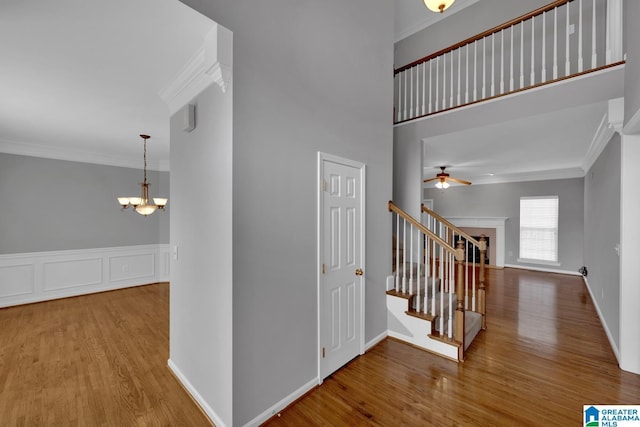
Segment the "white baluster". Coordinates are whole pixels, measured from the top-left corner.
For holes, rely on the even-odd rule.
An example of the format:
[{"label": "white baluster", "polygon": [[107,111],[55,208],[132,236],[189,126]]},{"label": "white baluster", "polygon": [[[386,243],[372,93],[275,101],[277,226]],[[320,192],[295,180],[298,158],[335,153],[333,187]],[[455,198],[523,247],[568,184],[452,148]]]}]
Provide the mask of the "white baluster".
[{"label": "white baluster", "polygon": [[446,62],[447,64],[446,56],[446,52],[443,56],[443,87],[442,92],[443,90],[442,97],[442,110],[446,109],[446,89],[447,85],[446,78]]},{"label": "white baluster", "polygon": [[435,112],[439,111],[439,67],[440,57],[437,57],[436,62],[436,74],[435,95],[435,106],[434,110]]},{"label": "white baluster", "polygon": [[395,291],[399,293],[400,287],[400,238],[399,240],[400,232],[400,216],[396,213],[396,264]]},{"label": "white baluster", "polygon": [[420,289],[421,270],[422,256],[422,249],[421,244],[422,240],[421,238],[422,234],[418,229],[418,250],[417,273],[417,277],[416,296],[415,301],[416,299],[416,312],[421,312]]},{"label": "white baluster", "polygon": [[476,265],[475,261],[478,251],[478,247],[475,245],[473,245],[473,258],[472,279],[472,311],[476,311]]},{"label": "white baluster", "polygon": [[514,90],[514,60],[513,62],[514,56],[514,27],[512,24],[511,29],[511,37],[510,58],[510,77],[509,90],[512,91]]},{"label": "white baluster", "polygon": [[553,53],[553,78],[554,80],[558,78],[558,26],[557,22],[558,10],[557,6],[554,10],[554,35],[553,48],[554,46]]},{"label": "white baluster", "polygon": [[402,90],[401,86],[402,81],[401,77],[401,73],[397,73],[399,74],[396,74],[398,82],[398,93],[397,91],[398,97],[397,110],[396,112],[397,116],[396,121],[399,122],[402,120]]},{"label": "white baluster", "polygon": [[524,86],[524,22],[520,23],[521,32],[521,36],[520,57],[520,88],[521,90]]},{"label": "white baluster", "polygon": [[531,66],[530,85],[533,86],[535,85],[535,17],[531,17],[531,32],[532,30],[531,37]]},{"label": "white baluster", "polygon": [[478,42],[477,39],[474,43],[474,62],[473,83],[473,101],[477,101],[477,75],[478,77],[477,68],[477,46]]},{"label": "white baluster", "polygon": [[405,121],[408,117],[407,100],[407,70],[405,70],[404,72],[403,70],[404,80],[404,94],[403,113],[403,118]]},{"label": "white baluster", "polygon": [[541,41],[542,47],[542,58],[541,77],[541,81],[542,83],[546,82],[546,13],[545,11],[542,15],[543,19],[542,27],[543,29],[543,33]]},{"label": "white baluster", "polygon": [[428,113],[432,113],[432,63],[433,59],[429,61],[429,98],[428,109]]},{"label": "white baluster", "polygon": [[579,11],[578,34],[578,72],[583,72],[583,51],[582,53],[583,47],[583,15],[582,0],[579,0]]},{"label": "white baluster", "polygon": [[483,44],[482,75],[482,99],[486,99],[486,37],[485,37],[481,40],[483,40]]},{"label": "white baluster", "polygon": [[425,100],[426,94],[426,69],[427,63],[425,62],[423,63],[422,72],[422,107],[421,114],[424,115],[426,114],[426,98]]},{"label": "white baluster", "polygon": [[593,0],[592,13],[592,56],[591,67],[592,69],[597,67],[597,59],[596,36],[596,0]]},{"label": "white baluster", "polygon": [[469,44],[467,44],[466,47],[466,56],[465,58],[466,64],[465,91],[465,104],[470,102],[469,101]]},{"label": "white baluster", "polygon": [[411,222],[410,229],[410,245],[409,268],[409,293],[413,295],[413,287],[414,277],[413,273],[414,267],[413,269],[414,257],[414,250],[413,245],[414,227],[412,223]]},{"label": "white baluster", "polygon": [[410,85],[409,94],[410,92],[409,113],[409,118],[414,118],[414,96],[413,83],[414,79],[413,72],[415,67],[413,67],[408,70],[409,74]]},{"label": "white baluster", "polygon": [[504,93],[504,30],[505,29],[501,30],[501,45],[500,64],[500,94]]},{"label": "white baluster", "polygon": [[450,97],[449,108],[453,107],[454,105],[454,51],[451,51],[450,54]]},{"label": "white baluster", "polygon": [[460,84],[461,74],[461,60],[462,48],[459,48],[458,51],[459,53],[458,58],[457,79],[458,90],[457,97],[457,102],[456,106],[461,104],[461,88]]},{"label": "white baluster", "polygon": [[403,218],[403,250],[402,259],[403,257],[402,268],[403,273],[402,276],[402,293],[406,293],[407,288],[406,285],[406,276],[407,278],[406,271],[407,258],[406,243],[407,242],[406,235],[406,219]]},{"label": "white baluster", "polygon": [[440,250],[440,269],[439,267],[440,273],[441,282],[440,297],[440,302],[439,309],[437,314],[439,318],[440,323],[439,328],[440,333],[444,335],[444,318],[443,314],[444,302],[444,290],[443,286],[445,281],[444,268],[445,261],[443,255],[443,249],[441,245]]},{"label": "white baluster", "polygon": [[469,276],[468,272],[469,266],[468,262],[469,246],[469,241],[465,239],[465,255],[468,259],[465,259],[463,264],[464,266],[464,281],[465,287],[464,298],[464,302],[465,310],[469,310]]},{"label": "white baluster", "polygon": [[492,52],[491,63],[491,96],[495,96],[495,51],[494,44],[495,38],[495,34],[494,32],[491,36],[491,48]]},{"label": "white baluster", "polygon": [[[435,275],[437,275],[436,264],[436,254],[435,241],[432,240],[431,245],[432,248],[431,253],[431,261],[432,265],[431,269],[432,285],[432,299],[431,314],[436,315],[435,299],[436,297],[436,288]],[[442,283],[442,276],[439,276],[441,281]]]},{"label": "white baluster", "polygon": [[455,257],[449,252],[449,286],[448,303],[449,305],[448,338],[452,340],[453,332],[453,312],[455,311],[452,302],[453,295],[455,295],[455,279],[453,276]]},{"label": "white baluster", "polygon": [[565,71],[565,75],[568,76],[570,75],[570,18],[570,3],[566,3],[566,23],[565,34],[566,54]]}]

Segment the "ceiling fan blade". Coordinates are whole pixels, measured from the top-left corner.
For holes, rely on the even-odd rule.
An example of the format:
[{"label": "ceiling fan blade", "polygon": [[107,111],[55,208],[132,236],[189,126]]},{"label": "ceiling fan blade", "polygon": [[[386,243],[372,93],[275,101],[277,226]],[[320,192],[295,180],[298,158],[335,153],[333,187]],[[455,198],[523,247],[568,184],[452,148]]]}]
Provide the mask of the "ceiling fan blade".
[{"label": "ceiling fan blade", "polygon": [[464,180],[452,177],[448,177],[447,180],[448,180],[459,183],[460,184],[466,185],[470,185],[473,184],[469,181]]},{"label": "ceiling fan blade", "polygon": [[423,180],[424,184],[425,183],[433,181],[440,180],[440,178],[438,177],[433,177],[435,178],[431,178]]}]

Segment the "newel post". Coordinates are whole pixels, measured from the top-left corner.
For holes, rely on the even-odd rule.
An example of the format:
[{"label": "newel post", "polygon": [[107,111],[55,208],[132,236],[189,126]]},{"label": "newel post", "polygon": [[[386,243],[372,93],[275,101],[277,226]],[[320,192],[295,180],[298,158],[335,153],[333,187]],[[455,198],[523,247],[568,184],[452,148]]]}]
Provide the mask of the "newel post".
[{"label": "newel post", "polygon": [[462,362],[464,351],[465,316],[464,301],[464,295],[465,291],[464,286],[465,253],[464,244],[460,239],[457,243],[455,252],[456,264],[457,267],[455,285],[456,301],[455,324],[454,339],[460,343],[460,346],[458,352],[458,360]]},{"label": "newel post", "polygon": [[479,240],[480,261],[479,268],[479,280],[480,284],[478,294],[478,306],[479,312],[482,316],[482,329],[486,331],[486,298],[485,275],[486,251],[487,249],[486,238],[484,234],[482,234]]}]

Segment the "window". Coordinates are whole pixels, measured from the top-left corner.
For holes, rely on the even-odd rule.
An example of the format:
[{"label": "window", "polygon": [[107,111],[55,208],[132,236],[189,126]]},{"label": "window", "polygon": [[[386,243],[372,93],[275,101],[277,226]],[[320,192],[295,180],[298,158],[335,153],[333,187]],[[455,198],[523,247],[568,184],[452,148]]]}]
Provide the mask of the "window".
[{"label": "window", "polygon": [[519,251],[520,261],[526,262],[527,260],[550,263],[557,263],[558,259],[557,251],[558,231],[558,196],[545,196],[541,197],[522,197],[520,200],[520,246]]}]

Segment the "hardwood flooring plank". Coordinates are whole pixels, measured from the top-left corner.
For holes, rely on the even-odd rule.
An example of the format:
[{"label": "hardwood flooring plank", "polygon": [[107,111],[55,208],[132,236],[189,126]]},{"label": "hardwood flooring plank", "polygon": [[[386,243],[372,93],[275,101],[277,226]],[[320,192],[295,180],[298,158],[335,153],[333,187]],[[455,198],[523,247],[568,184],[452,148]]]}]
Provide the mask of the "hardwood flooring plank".
[{"label": "hardwood flooring plank", "polygon": [[582,404],[640,404],[640,376],[620,370],[591,300],[581,277],[506,268],[502,270],[492,269],[488,270],[487,303],[487,331],[482,332],[470,346],[464,363],[459,364],[388,338],[329,377],[317,388],[265,424],[269,426],[352,425],[383,426],[409,425],[414,426],[513,426],[536,425],[550,423],[554,425],[582,425]]},{"label": "hardwood flooring plank", "polygon": [[211,426],[209,422],[171,374],[166,364],[169,356],[169,284],[163,283],[41,303],[0,309],[0,426]]}]

